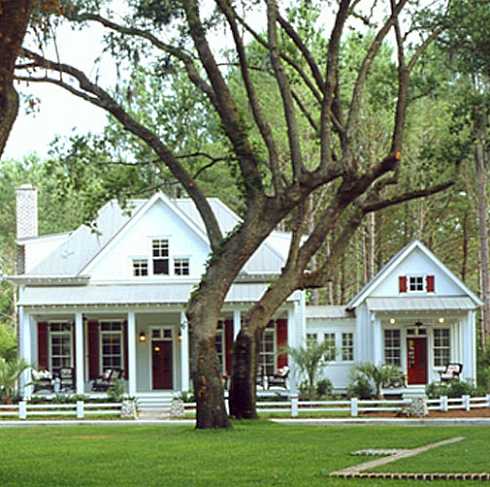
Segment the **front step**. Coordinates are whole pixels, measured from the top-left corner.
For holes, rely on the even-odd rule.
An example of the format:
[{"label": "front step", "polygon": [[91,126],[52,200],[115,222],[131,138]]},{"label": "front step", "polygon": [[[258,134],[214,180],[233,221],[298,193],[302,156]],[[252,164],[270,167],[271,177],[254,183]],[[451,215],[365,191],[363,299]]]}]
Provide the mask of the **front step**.
[{"label": "front step", "polygon": [[141,394],[137,395],[137,402],[138,414],[140,418],[169,418],[171,406],[174,395],[173,393],[159,393],[157,394]]}]

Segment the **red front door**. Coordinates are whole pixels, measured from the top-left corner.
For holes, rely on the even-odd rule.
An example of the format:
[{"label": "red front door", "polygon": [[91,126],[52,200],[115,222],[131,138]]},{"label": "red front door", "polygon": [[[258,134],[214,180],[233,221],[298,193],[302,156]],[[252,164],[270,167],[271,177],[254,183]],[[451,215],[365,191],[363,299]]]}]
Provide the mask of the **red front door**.
[{"label": "red front door", "polygon": [[426,337],[416,337],[412,338],[407,338],[407,368],[408,384],[411,385],[427,384],[427,341]]},{"label": "red front door", "polygon": [[159,390],[171,389],[173,388],[172,351],[172,341],[157,340],[152,342],[152,375],[153,389]]}]

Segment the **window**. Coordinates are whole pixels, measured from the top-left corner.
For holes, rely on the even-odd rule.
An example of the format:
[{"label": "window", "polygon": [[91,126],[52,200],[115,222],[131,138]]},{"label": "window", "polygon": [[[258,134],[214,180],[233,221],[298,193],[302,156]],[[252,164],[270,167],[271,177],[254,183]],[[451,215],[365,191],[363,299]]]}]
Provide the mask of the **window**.
[{"label": "window", "polygon": [[410,276],[409,279],[409,291],[412,292],[424,291],[424,277],[422,276]]},{"label": "window", "polygon": [[324,342],[327,344],[328,348],[327,352],[325,353],[324,357],[326,361],[334,361],[336,358],[336,346],[335,333],[325,333],[324,336]]},{"label": "window", "polygon": [[100,328],[101,356],[101,369],[104,371],[108,369],[123,369],[123,335],[121,322],[115,322],[102,322]]},{"label": "window", "polygon": [[186,276],[190,274],[190,270],[189,259],[187,258],[175,258],[174,261],[174,274],[180,276],[184,275]]},{"label": "window", "polygon": [[261,369],[261,373],[268,376],[274,374],[275,370],[275,361],[276,357],[275,352],[275,344],[276,340],[275,331],[275,327],[273,323],[267,327],[264,331],[262,336],[261,345],[259,356],[259,365]]},{"label": "window", "polygon": [[225,345],[224,332],[224,327],[222,322],[220,321],[218,325],[217,332],[215,340],[216,353],[217,353],[220,365],[220,369],[223,373],[225,370],[225,364],[224,359],[225,361],[224,355],[225,357],[224,350]]},{"label": "window", "polygon": [[401,367],[401,349],[400,330],[385,330],[384,335],[384,348],[385,364]]},{"label": "window", "polygon": [[444,367],[449,364],[450,360],[450,330],[447,328],[440,328],[442,329],[434,328],[434,367]]},{"label": "window", "polygon": [[342,361],[352,361],[354,358],[354,350],[353,333],[342,333],[342,354],[341,352]]},{"label": "window", "polygon": [[133,259],[133,275],[136,276],[148,276],[148,260],[146,259]]},{"label": "window", "polygon": [[306,336],[306,343],[307,347],[317,342],[318,341],[318,337],[316,333],[307,333]]},{"label": "window", "polygon": [[152,241],[153,270],[153,275],[169,275],[169,249],[168,240],[164,239],[157,239]]},{"label": "window", "polygon": [[72,325],[68,323],[51,323],[49,327],[50,354],[51,368],[51,373],[58,373],[61,368],[72,367]]}]

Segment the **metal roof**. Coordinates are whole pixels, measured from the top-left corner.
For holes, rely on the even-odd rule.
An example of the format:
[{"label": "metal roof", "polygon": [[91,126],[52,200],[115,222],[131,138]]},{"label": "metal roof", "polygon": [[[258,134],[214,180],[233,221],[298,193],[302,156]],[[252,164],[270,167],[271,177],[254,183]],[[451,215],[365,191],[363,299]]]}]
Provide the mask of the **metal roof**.
[{"label": "metal roof", "polygon": [[307,319],[339,319],[354,318],[353,314],[348,312],[345,305],[307,305],[305,311],[305,315]]},{"label": "metal roof", "polygon": [[450,311],[460,310],[465,311],[477,309],[478,305],[469,297],[465,296],[438,297],[433,296],[429,297],[399,297],[369,298],[366,300],[368,308],[372,311],[384,312],[409,311],[439,311],[452,310]]},{"label": "metal roof", "polygon": [[[63,287],[26,287],[21,295],[17,305],[26,306],[72,306],[123,305],[146,304],[151,305],[184,304],[188,302],[190,293],[197,284],[189,283],[170,283],[166,284],[107,285],[98,285]],[[226,297],[225,303],[250,303],[258,301],[267,288],[267,284],[245,283],[247,284],[238,283],[233,285]],[[297,293],[293,293],[289,298],[290,301],[298,298]]]},{"label": "metal roof", "polygon": [[[28,273],[35,276],[74,276],[80,273],[139,212],[143,211],[149,200],[145,199],[130,200],[126,209],[121,208],[117,201],[113,200],[102,207],[97,216],[94,223],[95,231],[84,224],[72,232],[66,235],[65,241]],[[280,272],[288,253],[291,235],[280,232],[272,232],[247,263],[244,268],[245,272],[255,274],[259,273],[267,274]],[[241,220],[236,214],[217,198],[209,198],[208,200],[222,230],[224,234],[229,233]],[[186,217],[188,221],[205,234],[206,230],[204,223],[193,201],[189,198],[175,199],[169,199],[161,195],[172,206]]]}]

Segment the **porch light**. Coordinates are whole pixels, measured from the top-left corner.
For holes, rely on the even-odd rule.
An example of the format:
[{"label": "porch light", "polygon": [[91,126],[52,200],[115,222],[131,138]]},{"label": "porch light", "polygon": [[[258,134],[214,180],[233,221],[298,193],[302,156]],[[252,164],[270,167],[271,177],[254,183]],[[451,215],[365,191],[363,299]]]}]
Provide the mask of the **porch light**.
[{"label": "porch light", "polygon": [[389,324],[395,324],[396,322],[395,318],[390,318],[389,322],[391,323]]},{"label": "porch light", "polygon": [[438,320],[440,324],[443,324],[445,321],[444,317],[440,317]]},{"label": "porch light", "polygon": [[142,343],[146,342],[146,336],[144,332],[141,332],[139,335],[139,341]]}]

